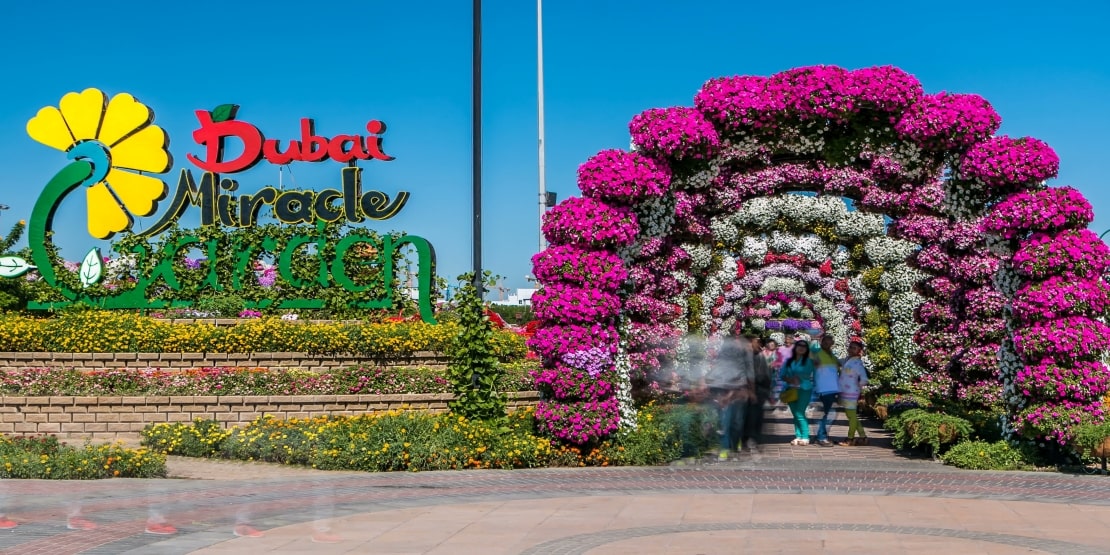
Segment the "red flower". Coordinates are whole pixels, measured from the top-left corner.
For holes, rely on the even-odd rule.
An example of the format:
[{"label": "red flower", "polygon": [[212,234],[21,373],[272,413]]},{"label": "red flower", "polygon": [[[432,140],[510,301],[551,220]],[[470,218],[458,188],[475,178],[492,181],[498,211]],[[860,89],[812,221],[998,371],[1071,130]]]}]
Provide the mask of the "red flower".
[{"label": "red flower", "polygon": [[827,259],[825,262],[820,265],[819,270],[820,275],[823,276],[828,277],[832,275],[832,263],[831,259]]}]

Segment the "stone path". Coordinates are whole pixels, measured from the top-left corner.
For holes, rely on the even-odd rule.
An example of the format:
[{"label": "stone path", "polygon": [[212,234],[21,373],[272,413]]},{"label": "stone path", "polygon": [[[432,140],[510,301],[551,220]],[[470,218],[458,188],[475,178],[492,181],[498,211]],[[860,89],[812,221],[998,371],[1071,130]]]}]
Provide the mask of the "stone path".
[{"label": "stone path", "polygon": [[[722,464],[708,458],[670,467],[557,469],[407,473],[336,473],[261,464],[173,459],[170,470],[181,479],[72,482],[11,480],[0,482],[0,505],[19,526],[0,532],[0,553],[105,553],[437,553],[530,554],[811,552],[1110,553],[1110,480],[1101,476],[960,471],[922,458],[907,458],[893,452],[885,435],[872,428],[871,447],[793,447],[782,444],[789,429],[786,420],[772,413],[768,444],[760,458],[745,454]],[[143,531],[150,516],[165,518],[177,532],[158,536]],[[98,526],[91,530],[67,530],[67,515],[77,513]],[[236,523],[249,523],[262,537],[235,537]]]}]

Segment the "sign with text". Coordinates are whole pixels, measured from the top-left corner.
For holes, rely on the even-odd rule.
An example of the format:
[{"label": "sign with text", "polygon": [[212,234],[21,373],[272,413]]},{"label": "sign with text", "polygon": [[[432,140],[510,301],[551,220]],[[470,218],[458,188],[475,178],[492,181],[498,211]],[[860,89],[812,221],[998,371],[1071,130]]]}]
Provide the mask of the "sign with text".
[{"label": "sign with text", "polygon": [[[214,292],[239,290],[245,281],[239,278],[263,257],[275,260],[282,288],[337,287],[362,295],[377,290],[376,298],[358,298],[350,304],[358,308],[390,308],[393,304],[395,263],[400,249],[410,246],[417,251],[419,306],[422,319],[434,323],[431,294],[434,272],[434,250],[428,241],[418,236],[366,234],[356,231],[339,238],[324,231],[329,224],[391,219],[404,208],[410,193],[364,190],[359,161],[393,161],[383,148],[384,122],[370,119],[357,134],[321,135],[312,119],[300,119],[300,135],[290,140],[268,139],[256,125],[237,118],[239,106],[228,104],[195,112],[200,126],[191,134],[202,152],[185,156],[195,168],[181,168],[173,195],[160,177],[172,168],[167,133],[153,122],[154,112],[125,92],[109,98],[97,88],[64,95],[57,106],[45,106],[27,124],[27,133],[36,141],[66,153],[69,163],[50,179],[36,201],[28,227],[31,261],[15,256],[0,257],[0,277],[15,278],[34,270],[67,301],[56,303],[32,303],[31,308],[48,309],[78,301],[106,308],[162,308],[184,305],[172,300],[149,300],[149,291],[181,290],[174,263],[194,248],[206,253],[207,276],[202,285]],[[87,231],[94,239],[108,239],[122,233],[150,239],[175,227],[187,210],[198,210],[202,227],[248,229],[256,225],[264,208],[279,222],[316,231],[295,234],[283,241],[269,240],[226,256],[216,256],[222,249],[238,247],[215,239],[188,235],[163,244],[156,252],[147,241],[136,242],[123,257],[131,257],[131,267],[149,269],[133,277],[133,287],[114,288],[99,286],[112,259],[104,259],[97,248],[90,249],[77,270],[79,288],[60,278],[61,267],[52,241],[54,216],[63,199],[78,189],[85,190]],[[252,194],[239,193],[235,175],[264,161],[274,165],[332,160],[342,164],[335,187],[318,190],[282,190],[266,186]],[[323,300],[316,298],[285,298],[273,309],[324,308]],[[133,218],[152,216],[168,197],[168,207],[147,231],[132,233]],[[378,288],[359,282],[350,276],[354,266],[377,268]],[[315,257],[313,280],[298,277],[292,266],[295,258],[304,261]],[[235,267],[217,273],[217,263],[234,259]],[[229,142],[242,147],[238,155],[228,155]],[[268,308],[264,300],[246,308]],[[235,276],[224,284],[219,275]]]}]

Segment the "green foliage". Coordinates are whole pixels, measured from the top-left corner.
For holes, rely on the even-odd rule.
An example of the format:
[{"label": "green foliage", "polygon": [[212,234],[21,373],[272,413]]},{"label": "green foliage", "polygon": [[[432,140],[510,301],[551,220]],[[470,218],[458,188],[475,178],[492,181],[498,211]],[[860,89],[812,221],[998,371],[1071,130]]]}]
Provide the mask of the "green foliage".
[{"label": "green foliage", "polygon": [[923,409],[914,408],[889,418],[884,423],[884,427],[894,433],[892,443],[896,449],[905,449],[927,447],[934,456],[939,455],[944,447],[971,436],[973,431],[970,423],[962,418],[945,414],[929,412]]},{"label": "green foliage", "polygon": [[1087,423],[1076,426],[1072,429],[1073,436],[1072,445],[1082,452],[1089,452],[1094,449],[1101,446],[1106,439],[1110,438],[1110,422],[1102,422],[1100,423]]},{"label": "green foliage", "polygon": [[658,411],[658,418],[662,425],[672,427],[680,443],[679,450],[675,457],[694,457],[699,456],[711,446],[711,438],[708,432],[716,430],[717,422],[717,415],[703,405],[674,405],[664,410]]},{"label": "green foliage", "polygon": [[894,416],[911,409],[922,408],[926,408],[931,406],[930,400],[925,396],[909,393],[892,392],[879,395],[876,400],[876,406],[885,406],[889,416]]},{"label": "green foliage", "polygon": [[[31,294],[28,288],[28,283],[24,277],[17,278],[0,278],[0,312],[25,309]],[[0,236],[0,257],[7,256],[18,256],[26,260],[30,260],[30,252],[25,249],[19,252],[11,250],[22,236],[26,227],[25,222],[21,220],[12,227],[6,236]]]},{"label": "green foliage", "polygon": [[1015,448],[1005,441],[988,442],[980,441],[964,441],[956,444],[939,458],[945,463],[962,469],[977,470],[1030,470],[1035,468],[1033,460],[1026,451]]},{"label": "green foliage", "polygon": [[142,444],[156,450],[161,453],[195,457],[209,457],[217,453],[222,441],[230,435],[222,429],[217,421],[196,418],[191,426],[185,426],[170,424],[157,424],[148,426],[144,431],[142,439]]},{"label": "green foliage", "polygon": [[502,418],[505,414],[505,398],[497,389],[500,371],[492,344],[494,332],[492,325],[485,313],[480,293],[474,283],[473,273],[458,277],[461,284],[456,299],[460,330],[456,341],[450,353],[451,359],[447,374],[455,395],[449,406],[453,413],[471,419],[485,420]]},{"label": "green foliage", "polygon": [[165,455],[151,452],[145,449],[129,449],[117,444],[109,445],[85,445],[79,448],[66,445],[54,436],[0,436],[0,479],[57,479],[76,480],[99,479],[118,477],[135,477],[139,478],[162,477],[166,476]]},{"label": "green foliage", "polygon": [[234,294],[210,294],[201,297],[196,304],[196,309],[201,312],[209,314],[214,317],[235,318],[244,310],[245,302],[243,298]]},{"label": "green foliage", "polygon": [[620,432],[613,440],[605,442],[597,449],[607,457],[610,463],[620,466],[645,466],[665,464],[685,456],[698,456],[708,447],[708,437],[703,433],[706,413],[698,407],[686,405],[665,407],[648,406],[641,410],[637,420],[637,429]]}]

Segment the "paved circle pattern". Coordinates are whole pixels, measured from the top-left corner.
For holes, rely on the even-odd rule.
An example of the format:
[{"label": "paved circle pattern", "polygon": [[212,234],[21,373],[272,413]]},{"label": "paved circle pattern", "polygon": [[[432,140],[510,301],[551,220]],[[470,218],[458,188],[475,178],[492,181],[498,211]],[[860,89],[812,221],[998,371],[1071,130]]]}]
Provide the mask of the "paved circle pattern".
[{"label": "paved circle pattern", "polygon": [[843,531],[861,533],[884,533],[902,535],[942,537],[993,543],[1038,550],[1053,553],[1065,553],[1079,555],[1098,555],[1107,553],[1105,549],[1075,543],[1024,536],[986,532],[938,528],[860,524],[816,523],[743,523],[702,523],[621,529],[566,537],[540,544],[524,551],[520,555],[579,555],[614,542],[634,538],[695,532],[746,530],[797,531]]}]

